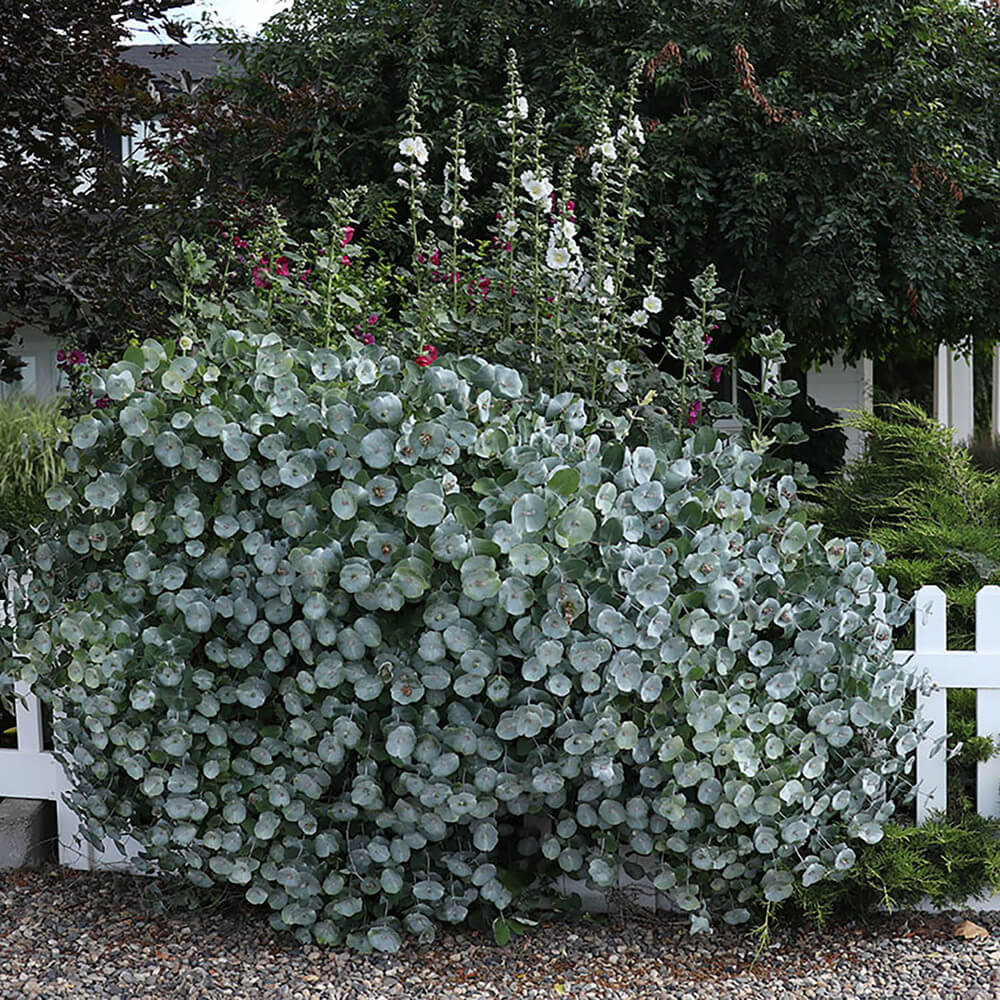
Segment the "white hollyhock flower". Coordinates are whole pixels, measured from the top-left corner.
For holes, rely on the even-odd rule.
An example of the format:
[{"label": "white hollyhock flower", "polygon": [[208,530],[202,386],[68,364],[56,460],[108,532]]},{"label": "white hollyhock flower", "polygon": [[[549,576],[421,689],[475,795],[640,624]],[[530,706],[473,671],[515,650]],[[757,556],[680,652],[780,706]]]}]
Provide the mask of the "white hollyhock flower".
[{"label": "white hollyhock flower", "polygon": [[547,254],[546,261],[549,267],[554,270],[561,270],[567,268],[570,262],[570,255],[568,250],[563,247],[550,247]]},{"label": "white hollyhock flower", "polygon": [[400,141],[399,146],[399,154],[415,159],[421,165],[426,163],[428,156],[428,149],[424,141],[420,136],[414,137],[407,137]]},{"label": "white hollyhock flower", "polygon": [[617,158],[617,152],[612,140],[608,139],[600,144],[599,149],[603,157],[608,160],[612,161]]},{"label": "white hollyhock flower", "polygon": [[527,99],[523,96],[518,96],[516,100],[517,113],[520,119],[525,120],[528,116],[529,109]]},{"label": "white hollyhock flower", "polygon": [[642,304],[643,308],[647,313],[656,314],[660,312],[662,308],[662,303],[659,297],[649,293],[643,300]]},{"label": "white hollyhock flower", "polygon": [[502,230],[505,236],[509,238],[515,235],[519,229],[519,225],[516,220],[511,220],[505,223]]},{"label": "white hollyhock flower", "polygon": [[462,181],[467,183],[473,181],[473,176],[466,163],[462,161],[459,168],[459,175]]},{"label": "white hollyhock flower", "polygon": [[522,183],[526,192],[533,201],[537,202],[541,202],[550,197],[554,188],[547,178],[537,178],[532,173],[526,183],[522,174]]},{"label": "white hollyhock flower", "polygon": [[603,282],[603,288],[606,293],[610,295],[614,293],[614,282],[612,276],[608,274],[605,278]]},{"label": "white hollyhock flower", "polygon": [[645,325],[648,320],[648,316],[646,312],[642,310],[637,310],[631,314],[629,318],[631,323],[637,327]]}]

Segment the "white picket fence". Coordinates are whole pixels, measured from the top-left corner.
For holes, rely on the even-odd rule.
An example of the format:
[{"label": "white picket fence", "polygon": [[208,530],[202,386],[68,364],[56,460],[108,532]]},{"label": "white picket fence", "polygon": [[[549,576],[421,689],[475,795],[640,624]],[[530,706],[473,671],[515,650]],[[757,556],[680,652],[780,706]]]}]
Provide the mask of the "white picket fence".
[{"label": "white picket fence", "polygon": [[[946,596],[937,586],[921,587],[915,598],[915,651],[896,651],[896,661],[908,664],[914,671],[927,671],[936,687],[929,695],[918,695],[919,709],[932,724],[917,751],[917,820],[922,823],[932,812],[944,810],[947,797],[946,758],[942,749],[934,747],[947,732],[946,688],[974,688],[977,692],[977,734],[1000,737],[1000,586],[988,586],[979,591],[976,601],[976,649],[972,651],[948,651],[946,635]],[[22,684],[18,688],[16,749],[0,750],[0,798],[8,797],[53,800],[56,804],[60,863],[80,870],[127,866],[136,846],[127,842],[125,855],[108,842],[98,851],[79,837],[79,820],[61,799],[71,786],[60,764],[44,749],[41,706]],[[986,817],[1000,817],[1000,757],[978,765],[977,810]]]}]

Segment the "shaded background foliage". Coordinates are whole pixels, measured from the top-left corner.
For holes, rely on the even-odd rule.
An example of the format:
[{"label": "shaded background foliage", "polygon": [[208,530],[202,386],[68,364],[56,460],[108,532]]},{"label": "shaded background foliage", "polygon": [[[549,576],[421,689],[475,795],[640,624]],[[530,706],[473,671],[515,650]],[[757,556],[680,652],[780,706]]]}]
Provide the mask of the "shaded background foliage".
[{"label": "shaded background foliage", "polygon": [[40,323],[53,333],[96,344],[120,342],[122,329],[146,322],[150,305],[149,266],[156,254],[150,252],[143,222],[146,200],[114,153],[109,138],[129,129],[128,123],[153,115],[158,107],[149,89],[149,74],[120,60],[118,49],[128,39],[127,20],[155,23],[179,37],[179,28],[168,20],[169,11],[179,5],[171,0],[63,0],[59,3],[5,0],[0,5],[0,172],[4,195],[0,205],[0,240],[5,262],[0,272],[0,319],[8,324],[0,334],[0,379],[16,380],[16,362],[5,349],[21,324]]},{"label": "shaded background foliage", "polygon": [[558,2],[541,6],[524,3],[347,3],[301,0],[270,22],[259,41],[230,44],[244,72],[229,81],[234,101],[269,102],[268,80],[279,79],[294,93],[332,80],[339,97],[316,115],[316,129],[295,134],[259,162],[258,183],[281,193],[291,217],[305,223],[318,196],[344,185],[380,180],[389,192],[396,125],[411,82],[420,77],[429,111],[425,124],[439,151],[446,142],[458,95],[470,124],[469,157],[482,171],[497,158],[485,125],[503,99],[503,54],[510,45],[517,50],[529,100],[557,110],[550,122],[568,152],[584,141],[603,88],[621,86],[637,59],[645,64],[642,116],[652,130],[648,143],[643,238],[666,249],[669,289],[678,307],[691,271],[717,261],[722,285],[734,290],[730,310],[737,334],[777,320],[800,346],[802,359],[821,360],[842,349],[849,355],[913,351],[966,337],[973,328],[986,338],[997,335],[997,318],[988,305],[997,292],[996,122],[989,108],[998,79],[996,12],[946,0],[843,3],[699,0],[693,4]]}]

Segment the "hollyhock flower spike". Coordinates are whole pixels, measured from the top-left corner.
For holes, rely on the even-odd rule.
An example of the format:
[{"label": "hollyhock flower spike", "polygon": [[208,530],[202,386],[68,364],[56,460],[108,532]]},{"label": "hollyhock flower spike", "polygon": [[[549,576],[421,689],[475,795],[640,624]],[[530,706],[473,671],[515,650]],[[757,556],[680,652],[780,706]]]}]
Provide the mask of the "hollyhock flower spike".
[{"label": "hollyhock flower spike", "polygon": [[687,422],[688,426],[693,426],[696,422],[700,414],[702,408],[702,404],[700,400],[697,400],[692,403],[688,413]]}]

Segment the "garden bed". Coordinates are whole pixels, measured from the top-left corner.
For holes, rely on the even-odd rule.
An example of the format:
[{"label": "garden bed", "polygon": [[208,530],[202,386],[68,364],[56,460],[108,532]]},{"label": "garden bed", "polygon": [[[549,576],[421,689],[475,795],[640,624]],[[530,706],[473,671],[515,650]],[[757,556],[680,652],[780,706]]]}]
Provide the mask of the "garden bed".
[{"label": "garden bed", "polygon": [[[434,946],[410,946],[397,956],[360,956],[344,950],[305,946],[272,931],[250,906],[153,916],[143,903],[146,881],[105,873],[82,875],[54,868],[43,872],[0,874],[0,907],[6,915],[0,942],[0,996],[113,998],[285,997],[346,1000],[381,997],[487,998],[572,997],[628,998],[713,996],[718,999],[756,997],[990,997],[1000,988],[1000,937],[968,942],[952,938],[952,926],[965,914],[902,914],[860,923],[835,923],[820,931],[810,927],[780,929],[758,956],[756,941],[745,932],[727,929],[712,935],[689,935],[686,920],[667,918],[631,923],[614,918],[578,919],[542,925],[537,932],[501,949],[484,933],[445,934]],[[974,915],[974,919],[1000,935],[1000,915]]]}]

